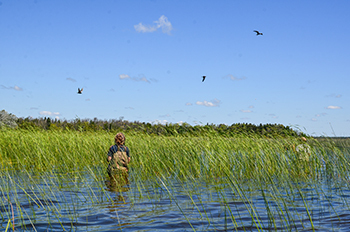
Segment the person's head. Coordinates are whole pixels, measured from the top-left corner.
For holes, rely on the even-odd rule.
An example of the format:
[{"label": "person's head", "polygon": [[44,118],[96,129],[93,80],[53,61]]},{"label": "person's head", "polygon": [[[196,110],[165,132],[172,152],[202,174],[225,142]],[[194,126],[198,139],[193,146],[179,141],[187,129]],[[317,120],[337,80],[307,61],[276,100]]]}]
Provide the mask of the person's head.
[{"label": "person's head", "polygon": [[115,137],[115,143],[118,145],[124,145],[125,143],[125,138],[124,134],[120,132],[121,133],[117,133]]}]

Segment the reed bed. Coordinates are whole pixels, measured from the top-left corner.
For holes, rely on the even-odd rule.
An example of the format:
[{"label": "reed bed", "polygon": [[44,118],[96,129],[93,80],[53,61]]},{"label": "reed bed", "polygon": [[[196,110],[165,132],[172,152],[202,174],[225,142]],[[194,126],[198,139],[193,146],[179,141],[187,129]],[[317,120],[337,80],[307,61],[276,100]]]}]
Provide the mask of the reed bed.
[{"label": "reed bed", "polygon": [[[301,142],[295,138],[279,138],[271,139],[256,137],[232,137],[228,138],[221,136],[183,137],[151,136],[143,134],[131,133],[126,135],[126,145],[130,148],[132,159],[129,178],[131,183],[127,193],[129,201],[133,204],[141,199],[146,199],[155,203],[164,197],[171,200],[181,213],[191,229],[196,230],[196,226],[191,223],[193,215],[200,215],[207,224],[215,229],[215,218],[206,213],[206,205],[211,202],[219,202],[227,216],[226,225],[230,228],[249,228],[237,213],[234,202],[238,201],[242,202],[251,220],[251,228],[261,231],[267,228],[290,231],[301,225],[315,229],[314,218],[307,188],[317,183],[330,180],[340,185],[349,184],[349,150],[345,149],[349,141],[343,141],[341,146],[332,140],[321,140],[309,139],[311,153],[308,162],[300,160],[291,147]],[[16,228],[34,228],[37,219],[52,221],[52,226],[69,230],[79,218],[87,215],[80,215],[78,209],[82,207],[95,207],[106,204],[114,203],[111,191],[105,185],[107,163],[106,156],[109,147],[113,144],[115,134],[103,132],[52,131],[0,130],[0,160],[1,164],[0,195],[0,211],[4,229],[20,225]],[[184,195],[189,199],[194,210],[188,211],[178,198],[179,194]],[[318,199],[324,200],[327,194],[322,189],[317,192]],[[112,190],[124,196],[122,187]],[[253,199],[259,198],[264,205],[256,205]],[[304,211],[301,218],[295,210]],[[335,211],[329,206],[323,210]],[[294,205],[295,198],[299,203]],[[265,214],[261,214],[261,206]]]}]

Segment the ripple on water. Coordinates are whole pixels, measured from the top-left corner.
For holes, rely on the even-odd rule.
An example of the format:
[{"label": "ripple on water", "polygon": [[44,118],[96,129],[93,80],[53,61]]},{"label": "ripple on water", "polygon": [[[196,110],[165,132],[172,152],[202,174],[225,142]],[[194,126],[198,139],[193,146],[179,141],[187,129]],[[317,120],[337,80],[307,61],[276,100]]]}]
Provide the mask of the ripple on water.
[{"label": "ripple on water", "polygon": [[[264,190],[241,186],[242,190],[241,195],[233,192],[231,188],[226,188],[221,184],[219,188],[204,184],[200,186],[167,182],[171,185],[170,192],[159,186],[156,190],[152,189],[155,183],[143,184],[146,191],[140,192],[133,182],[121,189],[106,187],[103,181],[99,182],[88,176],[84,180],[84,185],[70,183],[66,186],[61,188],[41,183],[39,178],[35,181],[42,187],[28,185],[23,190],[19,189],[10,192],[10,200],[15,212],[15,231],[41,231],[62,231],[63,227],[67,231],[193,231],[193,227],[197,231],[310,231],[313,222],[316,231],[348,231],[350,223],[349,205],[350,193],[346,185],[333,187],[321,182],[317,185],[302,186],[299,193],[296,189],[284,189],[279,186],[280,195],[269,189]],[[10,205],[4,197],[8,195],[1,192],[3,201],[0,210],[4,218],[1,225],[3,229],[7,226],[11,213]]]}]

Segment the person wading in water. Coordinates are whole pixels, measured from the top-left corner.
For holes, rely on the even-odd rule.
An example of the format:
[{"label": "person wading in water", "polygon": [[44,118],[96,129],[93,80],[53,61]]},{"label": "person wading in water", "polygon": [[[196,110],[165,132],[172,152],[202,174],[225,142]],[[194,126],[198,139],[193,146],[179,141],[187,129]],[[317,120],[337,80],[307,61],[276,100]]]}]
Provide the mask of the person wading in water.
[{"label": "person wading in water", "polygon": [[307,144],[307,140],[305,137],[301,137],[299,140],[299,144],[298,145],[294,144],[293,145],[292,149],[296,156],[295,165],[296,169],[299,174],[309,175],[312,167],[312,161],[310,161],[311,156],[312,154],[312,150],[308,143]]},{"label": "person wading in water", "polygon": [[107,156],[107,160],[109,164],[107,168],[107,172],[109,176],[117,181],[125,182],[126,185],[127,183],[128,172],[129,170],[128,165],[131,159],[130,154],[129,148],[125,145],[125,137],[123,133],[118,133],[115,137],[115,144],[110,147]]}]

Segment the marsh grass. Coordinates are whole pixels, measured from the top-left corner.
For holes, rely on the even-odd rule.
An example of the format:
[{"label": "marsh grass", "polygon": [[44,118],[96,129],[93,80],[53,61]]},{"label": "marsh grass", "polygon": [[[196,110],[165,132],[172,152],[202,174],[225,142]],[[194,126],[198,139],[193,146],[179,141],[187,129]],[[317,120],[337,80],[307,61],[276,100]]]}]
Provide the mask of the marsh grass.
[{"label": "marsh grass", "polygon": [[[207,212],[207,205],[211,202],[219,202],[225,214],[225,227],[237,229],[252,228],[262,231],[267,228],[278,230],[293,230],[300,224],[315,230],[314,218],[308,196],[302,185],[308,185],[330,179],[335,183],[349,184],[349,141],[320,140],[310,139],[311,152],[309,162],[301,162],[292,147],[300,142],[294,138],[278,138],[272,139],[253,137],[226,138],[221,136],[197,137],[176,137],[154,136],[126,133],[126,144],[131,150],[132,159],[129,178],[132,184],[127,193],[131,204],[141,199],[147,199],[156,205],[160,199],[167,198],[174,203],[192,229],[196,230],[191,221],[193,216],[198,214],[212,228],[217,228],[216,219]],[[1,197],[0,210],[4,228],[16,227],[24,229],[28,227],[35,229],[35,223],[38,219],[47,221],[54,226],[68,231],[81,216],[78,209],[114,202],[112,194],[105,186],[106,170],[106,153],[113,142],[114,134],[102,132],[6,130],[0,130],[0,160],[1,164],[0,193]],[[236,201],[242,202],[245,209],[251,220],[249,227],[239,213]],[[180,194],[186,196],[191,203],[192,211],[188,211],[188,205],[183,205],[177,197]],[[316,193],[318,198],[325,198],[327,194],[322,189]],[[264,204],[256,206],[255,200],[257,196]],[[124,190],[120,189],[113,190],[123,196]],[[297,199],[302,203],[302,207],[293,203]],[[331,204],[325,211],[329,210],[336,213]],[[344,201],[348,208],[348,201]]]}]

